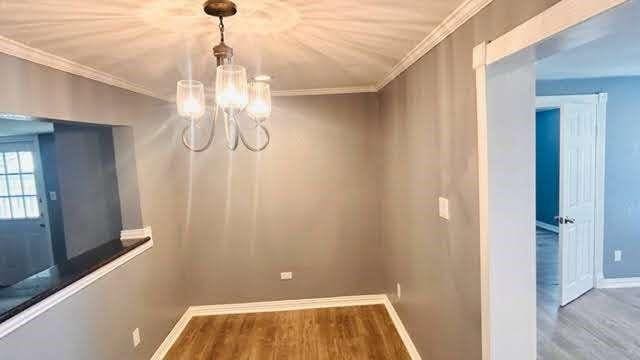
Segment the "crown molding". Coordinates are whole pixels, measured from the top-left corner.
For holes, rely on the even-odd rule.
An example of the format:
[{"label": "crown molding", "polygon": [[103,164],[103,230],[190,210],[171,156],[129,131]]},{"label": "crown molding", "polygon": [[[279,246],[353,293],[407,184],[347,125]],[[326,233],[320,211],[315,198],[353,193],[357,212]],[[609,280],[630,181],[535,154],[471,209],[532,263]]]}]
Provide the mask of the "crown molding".
[{"label": "crown molding", "polygon": [[[360,93],[373,93],[378,92],[431,50],[468,20],[494,0],[466,0],[440,23],[434,30],[403,58],[385,77],[375,85],[365,86],[274,91],[272,94],[279,97],[294,96],[329,95]],[[50,53],[30,47],[25,44],[0,36],[0,52],[45,66],[107,84],[141,94],[167,101],[172,101],[142,86],[123,79]]]},{"label": "crown molding", "polygon": [[379,91],[415,63],[472,17],[494,0],[466,0],[440,23],[434,30],[403,58],[391,71],[386,77],[376,84],[375,89]]},{"label": "crown molding", "polygon": [[290,90],[274,91],[272,92],[273,96],[283,97],[300,96],[325,95],[347,94],[358,93],[373,93],[377,92],[376,86],[360,86],[358,87],[349,87],[327,88],[310,89]]},{"label": "crown molding", "polygon": [[430,33],[397,64],[393,68],[383,79],[373,86],[333,88],[297,90],[277,91],[272,92],[274,96],[294,96],[327,95],[357,93],[361,93],[378,92],[420,59],[467,21],[492,2],[494,0],[466,0],[450,14]]},{"label": "crown molding", "polygon": [[[273,90],[271,93],[273,97],[285,97],[308,96],[331,95],[362,93],[373,93],[378,92],[374,86],[361,86],[359,87],[349,87],[327,88],[308,89],[290,90]],[[205,86],[205,97],[208,99],[215,99],[215,90]]]},{"label": "crown molding", "polygon": [[12,40],[0,35],[0,52],[9,55],[58,70],[76,75],[137,93],[164,100],[165,98],[144,87],[93,68],[29,46],[23,43]]}]

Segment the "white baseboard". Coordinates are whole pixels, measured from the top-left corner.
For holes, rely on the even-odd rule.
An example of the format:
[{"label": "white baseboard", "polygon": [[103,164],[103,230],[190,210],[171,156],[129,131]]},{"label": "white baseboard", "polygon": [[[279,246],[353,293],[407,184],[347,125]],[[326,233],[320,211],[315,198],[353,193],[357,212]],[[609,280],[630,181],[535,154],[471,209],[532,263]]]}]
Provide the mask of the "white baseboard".
[{"label": "white baseboard", "polygon": [[232,304],[204,306],[191,306],[188,311],[194,316],[208,316],[228,314],[238,314],[268,312],[287,311],[352,306],[359,306],[380,304],[384,304],[385,295],[367,295],[363,296],[355,296],[294,300]]},{"label": "white baseboard", "polygon": [[557,226],[548,224],[543,222],[537,221],[536,222],[536,226],[541,228],[555,233],[559,233],[559,227]]},{"label": "white baseboard", "polygon": [[393,305],[387,296],[385,296],[384,304],[386,308],[388,313],[392,320],[396,329],[402,340],[412,360],[421,360],[421,357],[410,336],[403,324]]},{"label": "white baseboard", "polygon": [[597,288],[605,288],[603,289],[612,288],[623,288],[640,287],[640,277],[626,278],[608,278],[599,277],[597,281]]},{"label": "white baseboard", "polygon": [[121,233],[121,240],[134,240],[148,238],[146,237],[152,238],[152,231],[151,227],[144,227],[146,228],[127,230],[122,230]]},{"label": "white baseboard", "polygon": [[422,360],[410,337],[387,296],[383,294],[379,295],[349,296],[341,297],[294,300],[232,304],[189,307],[153,355],[151,360],[162,360],[176,341],[189,322],[194,317],[233,314],[288,311],[327,308],[373,305],[384,305],[388,312],[408,352],[413,360]]},{"label": "white baseboard", "polygon": [[188,324],[192,317],[191,312],[190,314],[189,307],[174,326],[168,335],[163,341],[158,348],[151,358],[151,360],[162,360],[166,355],[177,340]]}]

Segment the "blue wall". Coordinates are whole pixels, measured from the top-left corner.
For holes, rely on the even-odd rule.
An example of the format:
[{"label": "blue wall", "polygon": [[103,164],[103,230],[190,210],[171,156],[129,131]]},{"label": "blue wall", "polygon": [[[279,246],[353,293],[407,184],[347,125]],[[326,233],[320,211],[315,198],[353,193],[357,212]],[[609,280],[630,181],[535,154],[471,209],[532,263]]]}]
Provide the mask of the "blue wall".
[{"label": "blue wall", "polygon": [[103,126],[55,122],[54,127],[59,193],[59,200],[64,221],[65,243],[68,258],[72,258],[115,239],[119,239],[122,228],[122,218],[115,155],[115,148],[112,127]]},{"label": "blue wall", "polygon": [[560,112],[557,108],[553,110],[541,111],[536,113],[536,220],[551,225],[557,225],[555,218],[559,213],[559,155],[560,141],[559,137],[560,131],[559,124]]},{"label": "blue wall", "polygon": [[[606,278],[640,277],[640,77],[607,78],[549,81],[540,81],[537,85],[537,95],[569,95],[608,92],[606,140],[604,242],[604,273]],[[623,258],[621,262],[614,262],[614,250],[623,250]]]},{"label": "blue wall", "polygon": [[[55,264],[61,263],[67,260],[66,251],[66,244],[61,204],[59,200],[60,192],[58,183],[57,162],[57,158],[55,146],[55,136],[52,132],[48,134],[42,134],[38,136],[43,173],[45,184],[45,195],[48,199],[48,209],[51,237]],[[49,192],[55,192],[58,197],[55,201],[49,197]]]}]

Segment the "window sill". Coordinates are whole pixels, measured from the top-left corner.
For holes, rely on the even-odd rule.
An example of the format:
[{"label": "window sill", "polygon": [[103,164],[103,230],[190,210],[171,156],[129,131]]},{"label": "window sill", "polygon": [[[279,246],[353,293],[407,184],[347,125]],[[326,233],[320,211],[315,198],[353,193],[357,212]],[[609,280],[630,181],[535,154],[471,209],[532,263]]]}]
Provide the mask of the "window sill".
[{"label": "window sill", "polygon": [[[16,306],[0,314],[0,338],[4,337],[41,314],[63,301],[152,247],[153,243],[151,232],[151,227],[139,230],[129,231],[123,231],[121,239],[105,244],[105,249],[97,249],[95,253],[80,256],[65,263],[45,271],[53,271],[58,279],[49,287]],[[8,291],[8,287],[0,291]]]}]

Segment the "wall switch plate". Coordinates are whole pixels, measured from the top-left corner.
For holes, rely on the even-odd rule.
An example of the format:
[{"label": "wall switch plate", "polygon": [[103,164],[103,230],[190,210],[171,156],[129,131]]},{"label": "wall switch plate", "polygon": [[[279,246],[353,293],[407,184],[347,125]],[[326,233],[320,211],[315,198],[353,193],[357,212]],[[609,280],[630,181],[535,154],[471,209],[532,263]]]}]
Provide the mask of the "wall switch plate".
[{"label": "wall switch plate", "polygon": [[397,295],[398,299],[400,299],[402,294],[401,286],[400,283],[397,283]]},{"label": "wall switch plate", "polygon": [[622,261],[622,251],[620,250],[616,250],[614,253],[614,260],[615,262],[619,262]]},{"label": "wall switch plate", "polygon": [[135,348],[136,347],[140,345],[139,344],[141,343],[141,338],[139,328],[136,328],[132,333],[133,344]]},{"label": "wall switch plate", "polygon": [[49,193],[49,197],[51,201],[56,201],[57,199],[57,193],[54,191],[50,191]]},{"label": "wall switch plate", "polygon": [[280,275],[281,280],[292,280],[293,278],[293,273],[291,272],[282,272]]},{"label": "wall switch plate", "polygon": [[441,218],[448,220],[450,219],[449,206],[449,200],[445,198],[440,197],[439,200],[439,214]]}]

